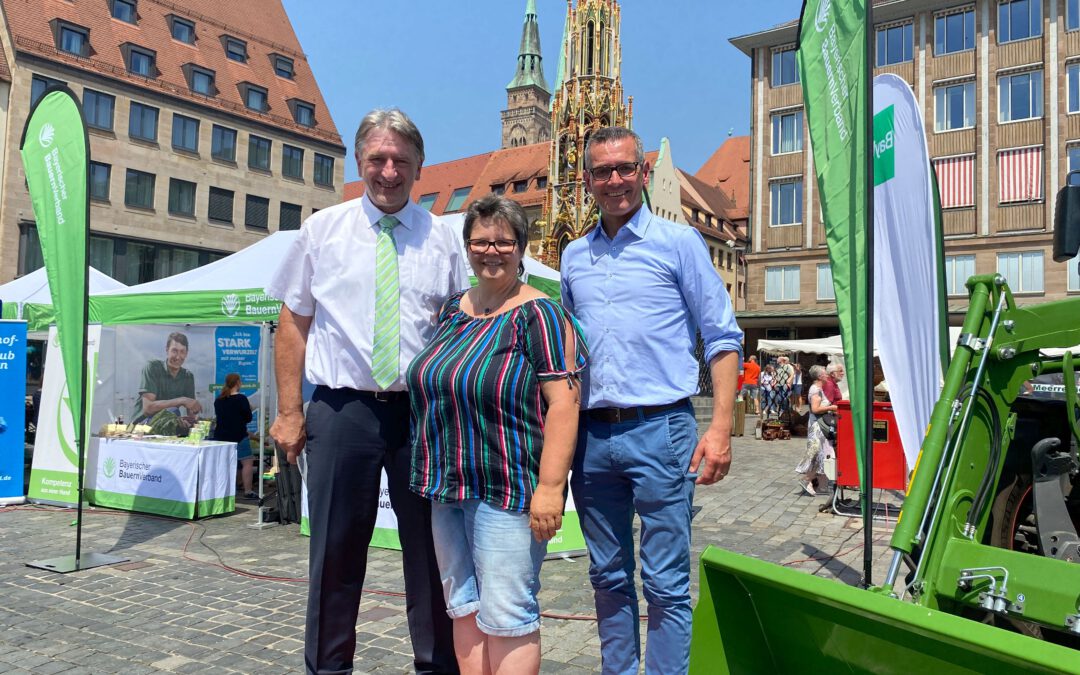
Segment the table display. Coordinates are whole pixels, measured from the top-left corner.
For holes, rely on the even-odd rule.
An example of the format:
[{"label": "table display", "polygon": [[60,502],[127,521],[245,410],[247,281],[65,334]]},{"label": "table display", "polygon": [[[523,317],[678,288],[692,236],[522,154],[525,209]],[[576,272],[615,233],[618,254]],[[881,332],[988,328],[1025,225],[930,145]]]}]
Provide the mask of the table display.
[{"label": "table display", "polygon": [[125,510],[191,519],[234,512],[235,508],[235,491],[237,464],[236,443],[205,441],[194,443],[180,439],[166,438],[121,439],[94,437],[89,445],[86,479],[88,499],[92,504]]}]

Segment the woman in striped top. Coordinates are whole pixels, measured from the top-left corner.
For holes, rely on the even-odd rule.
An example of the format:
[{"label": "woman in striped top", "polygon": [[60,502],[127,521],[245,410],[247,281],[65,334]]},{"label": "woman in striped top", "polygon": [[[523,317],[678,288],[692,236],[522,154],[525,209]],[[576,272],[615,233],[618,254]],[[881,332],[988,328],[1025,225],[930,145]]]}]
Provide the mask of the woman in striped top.
[{"label": "woman in striped top", "polygon": [[455,648],[462,673],[540,671],[539,572],[548,541],[561,526],[568,474],[575,448],[579,405],[579,376],[587,360],[584,340],[576,321],[561,305],[519,280],[527,237],[527,220],[524,210],[512,200],[493,195],[473,202],[467,210],[463,233],[478,285],[449,299],[440,312],[435,336],[407,370],[414,425],[411,489],[432,500],[432,531],[449,614],[454,621]]}]

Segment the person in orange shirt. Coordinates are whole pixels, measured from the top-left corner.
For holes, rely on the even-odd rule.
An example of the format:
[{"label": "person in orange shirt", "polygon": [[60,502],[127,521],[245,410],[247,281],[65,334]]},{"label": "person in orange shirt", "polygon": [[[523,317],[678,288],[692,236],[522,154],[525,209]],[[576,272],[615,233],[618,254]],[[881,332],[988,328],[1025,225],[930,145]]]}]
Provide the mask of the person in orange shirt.
[{"label": "person in orange shirt", "polygon": [[743,368],[744,381],[742,391],[744,400],[749,401],[749,408],[748,412],[751,414],[759,414],[760,410],[759,392],[760,390],[759,385],[760,367],[755,356],[751,354],[744,363]]}]

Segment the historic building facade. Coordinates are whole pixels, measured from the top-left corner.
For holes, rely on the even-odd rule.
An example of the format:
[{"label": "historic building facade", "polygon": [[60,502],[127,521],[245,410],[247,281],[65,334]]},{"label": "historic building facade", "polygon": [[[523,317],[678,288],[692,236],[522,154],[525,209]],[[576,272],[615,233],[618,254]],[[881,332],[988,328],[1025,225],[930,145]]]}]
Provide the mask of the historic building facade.
[{"label": "historic building facade", "polygon": [[[926,0],[901,0],[874,5],[874,74],[893,73],[908,81],[922,109],[930,154],[941,192],[948,292],[952,317],[958,319],[966,304],[965,280],[972,274],[1000,272],[1006,276],[1019,302],[1040,302],[1080,293],[1077,265],[1052,262],[1053,201],[1069,170],[1080,169],[1080,9],[1075,0],[979,0],[967,3]],[[795,63],[796,21],[730,41],[750,58],[752,78],[751,203],[752,242],[748,262],[747,312],[741,323],[748,327],[748,347],[767,334],[809,337],[836,333],[835,306],[813,163],[806,134],[802,89]]]},{"label": "historic building facade", "polygon": [[342,201],[345,149],[280,0],[189,1],[182,4],[162,0],[2,0],[3,22],[0,39],[11,73],[10,94],[2,98],[8,114],[3,131],[3,193],[0,202],[0,282],[39,268],[42,262],[31,203],[22,172],[18,141],[32,105],[51,84],[65,84],[81,99],[90,134],[91,265],[127,284],[140,283],[191,269],[245,247],[280,229],[296,229],[313,211]]},{"label": "historic building facade", "polygon": [[539,30],[534,0],[528,0],[514,79],[507,85],[507,109],[502,111],[502,148],[516,147],[549,141],[551,137],[551,120],[549,112],[551,95],[544,75]]}]

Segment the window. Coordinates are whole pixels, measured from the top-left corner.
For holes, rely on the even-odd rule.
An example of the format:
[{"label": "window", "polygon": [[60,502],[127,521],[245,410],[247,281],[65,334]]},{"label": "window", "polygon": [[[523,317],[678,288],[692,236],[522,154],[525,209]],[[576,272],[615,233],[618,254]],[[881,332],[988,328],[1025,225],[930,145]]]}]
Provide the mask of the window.
[{"label": "window", "polygon": [[945,271],[946,291],[949,296],[966,296],[967,292],[965,284],[969,278],[975,274],[975,255],[956,255],[954,256],[945,256]]},{"label": "window", "polygon": [[1066,65],[1067,81],[1067,111],[1070,113],[1080,112],[1080,62],[1073,62]]},{"label": "window", "polygon": [[126,175],[125,194],[125,206],[150,209],[154,209],[154,198],[155,176],[156,175],[128,168]]},{"label": "window", "polygon": [[199,120],[174,113],[173,119],[172,144],[175,149],[183,150],[191,152],[198,152]]},{"label": "window", "polygon": [[135,0],[111,0],[112,5],[111,10],[112,17],[132,24],[136,23],[137,19],[136,4]]},{"label": "window", "polygon": [[935,131],[939,132],[970,128],[975,127],[975,81],[953,84],[934,87],[935,111]]},{"label": "window", "polygon": [[298,230],[301,226],[301,206],[281,201],[280,206],[279,230]]},{"label": "window", "polygon": [[938,184],[941,207],[945,209],[951,208],[970,207],[975,206],[974,195],[974,179],[975,155],[966,155],[942,158],[932,160]]},{"label": "window", "polygon": [[798,301],[800,296],[800,268],[797,264],[790,266],[780,266],[766,267],[766,285],[765,298],[766,302],[785,302]]},{"label": "window", "polygon": [[771,226],[778,226],[802,223],[802,179],[770,183],[771,201]]},{"label": "window", "polygon": [[303,179],[303,167],[304,149],[284,144],[282,145],[282,175],[286,177]]},{"label": "window", "polygon": [[913,41],[913,23],[907,23],[878,29],[876,33],[877,42],[876,55],[876,63],[878,67],[908,62],[912,61]]},{"label": "window", "polygon": [[268,229],[269,199],[253,195],[247,195],[245,209],[245,226],[264,230]]},{"label": "window", "polygon": [[1010,75],[999,76],[999,122],[1006,122],[1043,117],[1042,70],[1036,70]]},{"label": "window", "polygon": [[32,107],[44,94],[47,89],[51,86],[57,86],[65,84],[63,81],[38,75],[33,75],[32,79],[31,96],[30,103]]},{"label": "window", "polygon": [[1067,0],[1066,13],[1066,30],[1075,30],[1080,29],[1080,0]]},{"label": "window", "polygon": [[975,43],[975,11],[973,7],[961,11],[937,16],[935,20],[935,45],[934,52],[936,56],[940,56],[974,49]]},{"label": "window", "polygon": [[129,135],[133,138],[152,142],[156,142],[157,136],[158,108],[132,101],[130,106],[129,125]]},{"label": "window", "polygon": [[226,56],[230,59],[242,63],[246,63],[247,59],[246,43],[240,40],[226,36],[225,43]]},{"label": "window", "polygon": [[59,24],[58,46],[59,50],[78,56],[83,57],[88,56],[89,46],[89,31],[84,28],[68,24]]},{"label": "window", "polygon": [[772,155],[795,152],[801,152],[803,143],[803,111],[799,110],[794,112],[780,113],[772,115]]},{"label": "window", "polygon": [[541,176],[536,178],[536,189],[546,189],[548,181],[547,176]]},{"label": "window", "polygon": [[281,77],[289,79],[293,79],[294,75],[294,67],[293,60],[287,57],[279,55],[273,55],[273,65],[275,74]]},{"label": "window", "polygon": [[115,98],[111,95],[84,88],[83,101],[83,107],[87,125],[93,128],[108,130],[113,130]]},{"label": "window", "polygon": [[89,168],[90,198],[94,200],[103,201],[109,201],[110,197],[110,182],[111,166],[108,164],[92,161],[90,161]]},{"label": "window", "polygon": [[314,108],[311,104],[300,102],[296,102],[294,108],[294,118],[297,124],[304,126],[311,127],[315,125]]},{"label": "window", "polygon": [[145,77],[150,78],[154,77],[155,53],[146,50],[130,47],[128,50],[128,69],[131,73]]},{"label": "window", "polygon": [[214,124],[212,128],[212,145],[211,154],[212,158],[223,161],[231,162],[235,162],[236,156],[236,151],[237,131]]},{"label": "window", "polygon": [[464,187],[453,190],[448,203],[445,209],[446,214],[447,213],[460,210],[463,206],[466,199],[471,190],[471,187]]},{"label": "window", "polygon": [[497,195],[503,195],[505,192],[505,184],[499,183],[501,184],[492,184],[491,189],[492,194]]},{"label": "window", "polygon": [[1037,201],[1042,199],[1043,150],[1041,146],[999,151],[998,156],[999,188],[999,203],[1009,203]]},{"label": "window", "polygon": [[1067,146],[1067,170],[1069,171],[1080,170],[1080,145],[1074,144]]},{"label": "window", "polygon": [[251,134],[249,137],[249,151],[248,162],[249,168],[266,171],[270,171],[271,140]]},{"label": "window", "polygon": [[193,22],[174,16],[170,16],[170,31],[173,39],[189,44],[194,44],[195,40],[195,27]]},{"label": "window", "polygon": [[817,264],[817,300],[835,301],[835,293],[830,263]]},{"label": "window", "polygon": [[515,193],[524,193],[528,188],[528,180],[520,180],[518,181],[514,181],[512,185],[513,191]]},{"label": "window", "polygon": [[1042,35],[1042,23],[1041,0],[1005,0],[998,5],[998,42],[1002,43],[1036,37]]},{"label": "window", "polygon": [[267,93],[265,89],[250,84],[247,85],[244,100],[247,107],[255,111],[263,112],[267,110]]},{"label": "window", "polygon": [[216,92],[215,87],[215,72],[196,67],[191,67],[191,79],[190,83],[192,91],[208,96],[214,96]]},{"label": "window", "polygon": [[797,83],[799,82],[799,75],[796,60],[796,52],[793,48],[782,50],[774,51],[772,55],[772,64],[771,83],[773,87],[777,87]]},{"label": "window", "polygon": [[417,202],[418,206],[426,210],[431,211],[435,203],[439,193],[429,193],[431,194],[422,195]]},{"label": "window", "polygon": [[997,272],[1005,277],[1014,293],[1040,293],[1044,291],[1043,280],[1043,251],[1028,251],[1013,253],[998,253],[997,258]]},{"label": "window", "polygon": [[1080,255],[1066,262],[1068,270],[1068,291],[1080,291]]},{"label": "window", "polygon": [[194,217],[195,213],[195,201],[196,183],[171,177],[169,188],[169,196],[168,211],[170,214]]},{"label": "window", "polygon": [[234,195],[233,191],[214,187],[209,187],[208,214],[208,218],[212,221],[224,223],[233,223],[233,203]]},{"label": "window", "polygon": [[334,157],[326,156],[315,152],[314,157],[314,180],[315,184],[323,186],[333,187],[334,183]]}]

